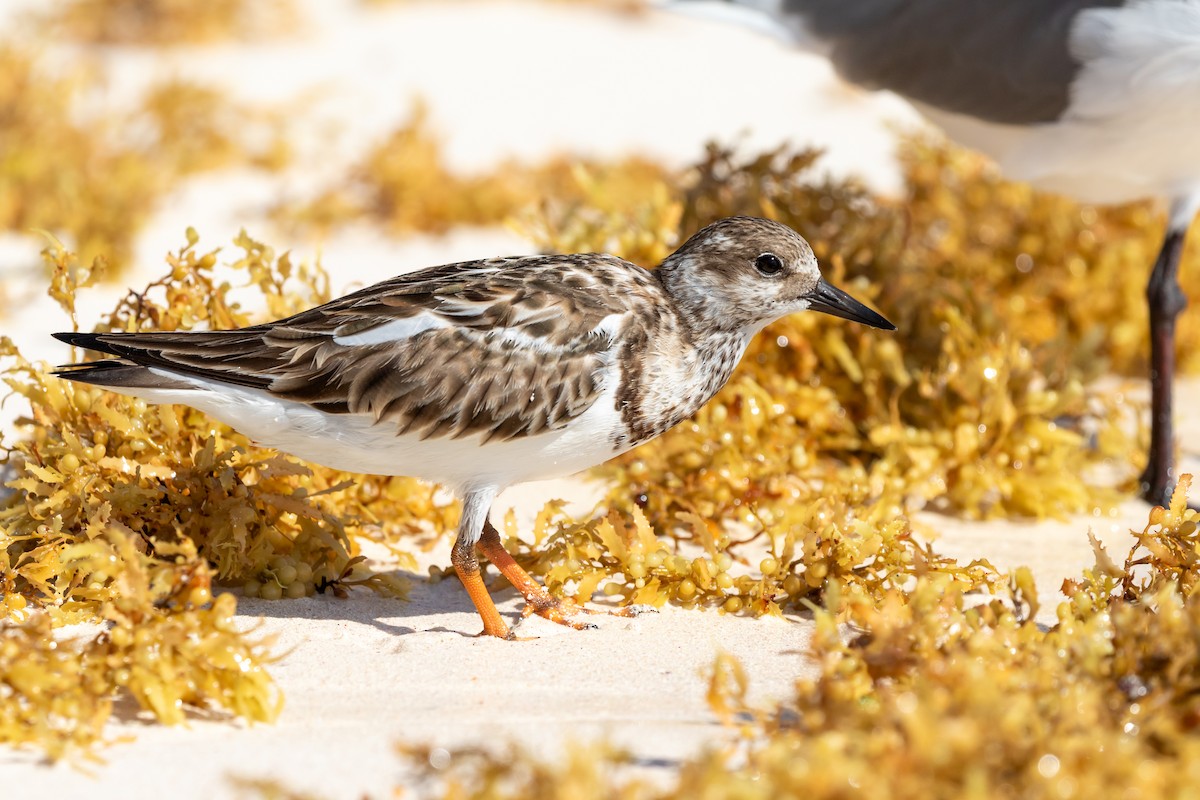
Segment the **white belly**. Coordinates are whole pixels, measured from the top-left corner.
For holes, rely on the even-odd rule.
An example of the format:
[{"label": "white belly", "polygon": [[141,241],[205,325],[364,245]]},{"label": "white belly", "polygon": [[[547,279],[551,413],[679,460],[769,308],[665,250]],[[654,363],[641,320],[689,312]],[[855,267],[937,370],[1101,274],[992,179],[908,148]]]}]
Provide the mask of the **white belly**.
[{"label": "white belly", "polygon": [[482,437],[420,439],[412,435],[396,435],[394,423],[377,423],[365,415],[323,413],[301,403],[275,398],[255,390],[222,385],[219,391],[203,388],[174,390],[142,389],[127,391],[153,403],[189,405],[228,425],[261,444],[336,470],[371,474],[416,477],[442,484],[456,491],[483,486],[504,487],[525,481],[568,475],[599,464],[627,449],[613,446],[617,435],[624,427],[614,403],[615,379],[594,404],[564,429],[529,437],[481,443]]}]

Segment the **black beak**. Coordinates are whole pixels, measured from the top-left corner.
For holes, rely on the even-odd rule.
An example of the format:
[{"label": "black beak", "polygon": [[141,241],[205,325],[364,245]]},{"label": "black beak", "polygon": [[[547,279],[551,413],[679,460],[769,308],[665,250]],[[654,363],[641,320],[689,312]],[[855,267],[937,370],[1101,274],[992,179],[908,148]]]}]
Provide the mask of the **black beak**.
[{"label": "black beak", "polygon": [[895,330],[895,325],[882,316],[867,307],[842,290],[830,285],[822,277],[813,291],[803,298],[809,300],[809,308],[841,318],[886,330]]}]

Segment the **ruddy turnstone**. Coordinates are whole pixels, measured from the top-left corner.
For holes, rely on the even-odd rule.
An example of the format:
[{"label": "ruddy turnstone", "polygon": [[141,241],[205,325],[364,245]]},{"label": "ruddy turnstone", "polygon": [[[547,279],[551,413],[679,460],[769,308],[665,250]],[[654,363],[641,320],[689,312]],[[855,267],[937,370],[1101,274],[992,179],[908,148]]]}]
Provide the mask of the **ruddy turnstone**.
[{"label": "ruddy turnstone", "polygon": [[1166,232],[1146,287],[1150,324],[1151,444],[1139,491],[1149,502],[1168,505],[1175,482],[1173,412],[1176,319],[1187,303],[1176,277],[1184,240],[1200,205],[1200,50],[1200,0],[877,0],[726,0],[721,4],[674,0],[669,8],[749,9],[775,23],[775,32],[799,46],[827,56],[843,78],[871,89],[888,89],[912,101],[917,109],[959,142],[990,155],[1011,178],[1088,203],[1113,204],[1153,197],[1169,201]]},{"label": "ruddy turnstone", "polygon": [[514,483],[578,472],[652,439],[693,414],[724,385],[754,334],[778,318],[809,308],[890,331],[893,324],[822,279],[812,250],[803,238],[780,223],[734,216],[703,228],[652,272],[611,255],[595,254],[497,258],[446,265],[406,274],[279,321],[228,331],[54,334],[65,342],[118,357],[60,367],[58,375],[160,403],[188,404],[249,435],[259,443],[341,471],[421,477],[453,489],[464,503],[451,561],[483,620],[484,635],[512,636],[485,588],[475,553],[477,545],[528,601],[527,611],[573,627],[588,627],[577,618],[585,608],[553,598],[512,560],[487,516],[497,491]]}]

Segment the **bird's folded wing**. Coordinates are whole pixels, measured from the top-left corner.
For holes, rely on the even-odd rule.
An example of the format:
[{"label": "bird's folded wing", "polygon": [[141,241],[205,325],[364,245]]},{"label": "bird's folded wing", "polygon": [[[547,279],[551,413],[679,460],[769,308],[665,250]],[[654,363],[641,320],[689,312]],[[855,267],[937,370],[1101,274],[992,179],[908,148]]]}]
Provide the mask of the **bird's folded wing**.
[{"label": "bird's folded wing", "polygon": [[590,407],[605,387],[616,334],[632,314],[626,301],[609,287],[591,286],[595,273],[576,269],[570,256],[559,262],[549,258],[524,260],[539,268],[515,270],[503,259],[442,267],[388,281],[278,322],[230,331],[75,334],[66,340],[155,370],[199,380],[217,389],[221,383],[249,387],[336,414],[362,414],[397,425],[397,432],[426,438],[482,435],[485,440],[516,438],[558,429]]}]

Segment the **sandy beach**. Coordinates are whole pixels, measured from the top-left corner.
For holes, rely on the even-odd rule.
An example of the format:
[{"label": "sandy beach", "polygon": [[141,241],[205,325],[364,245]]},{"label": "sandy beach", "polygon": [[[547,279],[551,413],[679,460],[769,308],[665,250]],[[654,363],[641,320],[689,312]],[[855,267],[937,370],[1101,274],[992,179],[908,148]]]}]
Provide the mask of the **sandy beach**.
[{"label": "sandy beach", "polygon": [[[405,603],[356,589],[345,601],[327,595],[286,602],[241,599],[238,617],[275,641],[273,650],[282,657],[270,670],[287,699],[277,724],[253,725],[194,716],[185,727],[165,727],[141,717],[131,700],[118,707],[109,734],[118,742],[101,750],[102,764],[45,766],[34,755],[0,752],[0,768],[15,799],[85,793],[96,797],[155,798],[167,791],[180,799],[237,796],[237,779],[275,780],[292,789],[327,798],[386,797],[399,785],[423,796],[393,751],[397,742],[447,748],[481,745],[498,749],[512,743],[551,758],[568,742],[607,741],[630,751],[643,772],[669,781],[679,760],[734,738],[715,718],[705,699],[712,662],[720,652],[740,659],[750,679],[750,700],[757,703],[788,696],[797,678],[814,673],[806,651],[813,623],[803,616],[758,619],[670,607],[632,620],[598,617],[596,630],[576,632],[531,616],[516,629],[526,641],[510,642],[478,637],[479,619],[457,580],[415,581]],[[1043,621],[1051,621],[1060,583],[1094,563],[1085,533],[1090,529],[1122,555],[1130,529],[1143,527],[1147,505],[1131,499],[1102,524],[1088,517],[1039,523],[1020,521],[971,523],[925,514],[920,521],[939,531],[938,549],[963,561],[986,557],[1000,568],[1030,566],[1044,598]],[[531,519],[545,496],[588,496],[589,486],[579,480],[530,484],[505,498]],[[511,624],[520,619],[521,598],[511,589],[497,594],[499,608]],[[441,549],[422,558],[422,564],[448,565],[448,553]],[[181,786],[176,777],[185,764],[189,777]]]}]

